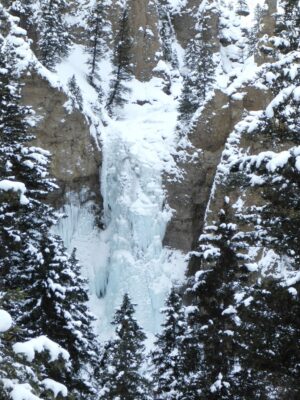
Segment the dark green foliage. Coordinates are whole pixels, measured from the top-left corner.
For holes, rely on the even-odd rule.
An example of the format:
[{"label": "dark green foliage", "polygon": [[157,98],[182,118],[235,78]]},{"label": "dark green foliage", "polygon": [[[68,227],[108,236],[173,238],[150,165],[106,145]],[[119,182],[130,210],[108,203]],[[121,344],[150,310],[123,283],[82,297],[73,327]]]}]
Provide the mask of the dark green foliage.
[{"label": "dark green foliage", "polygon": [[128,14],[128,10],[126,7],[122,12],[122,14],[119,23],[119,29],[115,38],[115,41],[113,55],[113,64],[114,68],[113,72],[114,76],[112,80],[110,85],[111,89],[109,97],[107,104],[107,108],[111,113],[114,106],[122,106],[126,101],[125,97],[129,90],[126,86],[126,81],[130,80],[132,74],[131,61],[131,54],[130,52],[132,44],[132,40],[130,36]]},{"label": "dark green foliage", "polygon": [[172,20],[171,21],[170,4],[165,0],[159,0],[157,5],[158,9],[159,23],[159,31],[162,43],[163,59],[169,63],[174,68],[178,68],[178,62],[177,57],[173,49],[173,40],[175,36]]},{"label": "dark green foliage", "polygon": [[[238,331],[243,340],[238,354],[241,370],[239,374],[240,385],[249,398],[266,399],[297,399],[299,395],[299,368],[300,364],[299,341],[299,270],[300,254],[299,250],[300,172],[297,162],[299,149],[299,113],[300,101],[294,90],[300,83],[299,55],[295,51],[298,45],[294,40],[296,35],[299,43],[299,32],[295,17],[300,14],[297,2],[282,2],[284,13],[281,18],[283,22],[277,21],[277,37],[272,39],[275,46],[275,63],[265,65],[261,79],[270,90],[275,100],[269,106],[265,112],[260,113],[254,123],[255,128],[243,131],[254,142],[259,140],[261,148],[265,147],[266,151],[262,151],[258,154],[241,156],[231,170],[232,175],[243,175],[243,183],[244,189],[256,191],[257,202],[246,206],[237,215],[240,221],[248,226],[247,238],[242,240],[255,247],[264,255],[263,270],[259,271],[260,263],[256,264],[258,273],[251,286],[249,283],[246,291],[247,300],[241,302],[238,309],[241,322]],[[295,24],[293,29],[285,29],[291,24]],[[267,74],[273,78],[268,81]]]},{"label": "dark green foliage", "polygon": [[42,0],[41,3],[40,31],[39,47],[40,58],[42,63],[49,69],[54,69],[55,65],[64,57],[68,55],[70,44],[70,37],[68,33],[68,28],[63,18],[65,9],[67,4],[65,0]]},{"label": "dark green foliage", "polygon": [[[11,314],[18,327],[14,332],[13,341],[24,341],[44,334],[68,350],[71,355],[71,361],[67,370],[42,362],[44,375],[58,381],[62,378],[70,390],[70,396],[89,398],[93,399],[95,395],[94,368],[97,363],[97,342],[92,329],[92,319],[87,309],[87,289],[84,281],[80,276],[79,266],[74,256],[70,257],[66,255],[61,239],[50,233],[50,228],[57,220],[54,210],[44,202],[47,196],[56,186],[48,173],[49,153],[28,144],[32,137],[28,134],[29,124],[27,120],[32,110],[19,104],[21,87],[18,76],[15,72],[16,56],[13,49],[4,40],[0,49],[0,173],[0,289],[4,308]],[[9,346],[8,338],[2,338],[3,345]]]},{"label": "dark green foliage", "polygon": [[278,15],[277,22],[277,33],[281,40],[278,47],[282,53],[287,53],[291,51],[299,50],[300,24],[300,5],[298,1],[294,0],[282,0],[281,7],[283,8],[284,12]]},{"label": "dark green foliage", "polygon": [[300,320],[299,283],[291,290],[286,287],[279,281],[271,279],[255,285],[249,294],[250,304],[246,306],[243,302],[238,312],[243,322],[239,329],[244,339],[245,345],[240,354],[242,368],[250,374],[251,379],[245,387],[245,393],[250,392],[256,395],[250,398],[265,399],[271,398],[271,394],[279,399],[297,399],[300,394],[299,382],[300,372]]},{"label": "dark green foliage", "polygon": [[98,64],[102,57],[105,51],[105,43],[104,39],[105,35],[105,29],[107,26],[107,11],[104,4],[101,0],[97,0],[91,10],[89,17],[87,21],[88,27],[87,31],[88,37],[89,42],[86,50],[90,56],[88,60],[89,72],[89,79],[92,85],[98,88],[100,85],[101,80],[98,71]]},{"label": "dark green foliage", "polygon": [[236,392],[238,386],[236,382],[235,367],[240,338],[235,333],[240,320],[237,315],[235,293],[240,291],[247,274],[243,267],[244,256],[242,252],[244,245],[240,240],[236,225],[230,222],[230,218],[228,199],[226,199],[223,208],[219,214],[219,221],[214,225],[207,227],[200,239],[199,253],[197,257],[199,270],[191,281],[187,293],[192,300],[192,304],[195,308],[189,320],[193,332],[201,346],[200,354],[201,368],[198,384],[198,388],[205,399],[237,399]]},{"label": "dark green foliage", "polygon": [[260,30],[261,30],[261,24],[263,12],[262,8],[258,3],[255,8],[254,17],[254,24],[252,28],[250,29],[249,34],[249,54],[250,56],[256,53],[256,47],[258,43]]},{"label": "dark green foliage", "polygon": [[83,102],[81,91],[76,81],[75,75],[73,75],[71,79],[68,82],[68,87],[70,94],[72,109],[76,108],[80,110],[82,110]]},{"label": "dark green foliage", "polygon": [[117,310],[112,324],[116,327],[116,339],[108,342],[105,348],[101,364],[100,375],[102,387],[99,399],[114,400],[118,398],[124,400],[144,400],[149,399],[148,394],[147,381],[141,374],[140,370],[143,362],[145,349],[143,343],[146,337],[134,318],[134,308],[128,295],[125,293],[121,307]]},{"label": "dark green foliage", "polygon": [[197,33],[190,41],[187,48],[185,59],[185,63],[187,71],[184,77],[183,88],[179,106],[179,119],[184,121],[190,119],[195,112],[205,101],[209,92],[212,90],[215,78],[214,75],[216,66],[213,57],[213,44],[208,40],[209,24],[209,18],[204,14],[203,19],[199,25]]},{"label": "dark green foliage", "polygon": [[185,336],[187,333],[187,327],[181,297],[173,286],[167,299],[165,307],[162,311],[165,317],[162,327],[162,333],[158,335],[155,344],[155,348],[152,354],[152,363],[154,367],[153,372],[153,382],[155,398],[173,400],[178,400],[183,398],[185,382]]}]

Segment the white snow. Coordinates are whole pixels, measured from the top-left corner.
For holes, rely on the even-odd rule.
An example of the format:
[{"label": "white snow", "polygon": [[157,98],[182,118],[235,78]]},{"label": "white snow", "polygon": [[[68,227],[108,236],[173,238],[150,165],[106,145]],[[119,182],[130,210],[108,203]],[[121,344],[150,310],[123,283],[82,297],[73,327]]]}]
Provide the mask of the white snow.
[{"label": "white snow", "polygon": [[26,188],[25,184],[21,182],[12,181],[4,179],[6,180],[0,180],[0,191],[11,191],[16,192],[20,194],[20,203],[23,205],[25,205],[29,203],[29,201],[27,197],[25,196]]},{"label": "white snow", "polygon": [[237,310],[231,305],[225,309],[222,313],[222,315],[226,315],[235,314],[237,313]]},{"label": "white snow", "polygon": [[19,354],[23,354],[30,363],[35,357],[35,353],[40,353],[46,351],[48,352],[50,357],[50,361],[56,361],[60,357],[67,361],[70,357],[69,353],[58,344],[54,342],[45,336],[39,336],[41,337],[34,338],[26,342],[21,343],[19,342],[13,345],[13,349],[15,353]]},{"label": "white snow", "polygon": [[65,397],[68,395],[68,391],[66,386],[58,382],[48,378],[46,378],[41,382],[44,387],[52,392],[55,399],[59,394],[64,397]]},{"label": "white snow", "polygon": [[7,331],[11,328],[12,324],[12,319],[9,313],[2,309],[0,309],[0,334],[1,332],[5,332]]},{"label": "white snow", "polygon": [[12,399],[13,400],[40,400],[40,398],[33,394],[32,391],[33,390],[31,386],[30,385],[25,383],[26,384],[15,384],[12,391],[10,392],[10,396]]}]

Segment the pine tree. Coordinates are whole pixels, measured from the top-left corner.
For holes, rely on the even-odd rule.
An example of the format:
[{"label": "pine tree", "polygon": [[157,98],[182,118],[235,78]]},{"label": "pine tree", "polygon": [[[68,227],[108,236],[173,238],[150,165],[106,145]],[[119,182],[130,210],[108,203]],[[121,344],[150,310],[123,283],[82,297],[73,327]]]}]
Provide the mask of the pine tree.
[{"label": "pine tree", "polygon": [[195,309],[188,320],[192,330],[193,339],[201,344],[199,359],[198,390],[203,398],[210,399],[240,399],[236,393],[238,389],[235,373],[235,366],[237,362],[240,344],[240,339],[236,333],[239,322],[237,314],[235,294],[241,289],[242,283],[246,278],[246,272],[243,267],[244,259],[243,250],[244,244],[240,245],[240,238],[236,225],[230,222],[230,208],[227,197],[219,214],[219,221],[212,225],[207,226],[200,238],[199,251],[193,262],[194,270],[198,264],[198,270],[194,277],[190,278],[190,283],[186,293]]},{"label": "pine tree", "polygon": [[68,55],[70,44],[70,38],[67,25],[63,18],[65,9],[67,5],[66,0],[41,0],[41,18],[40,23],[41,25],[39,34],[41,35],[38,43],[41,62],[49,69],[54,69],[55,65],[60,61],[60,59]]},{"label": "pine tree", "polygon": [[34,6],[36,5],[36,0],[15,0],[10,2],[10,11],[14,14],[16,14],[20,19],[20,25],[26,29],[30,29],[34,23],[34,20],[36,15],[36,11]]},{"label": "pine tree", "polygon": [[276,27],[277,34],[281,39],[278,43],[279,48],[282,53],[287,53],[293,51],[299,50],[300,24],[300,6],[299,2],[292,0],[283,0],[281,6],[284,12],[278,15]]},{"label": "pine tree", "polygon": [[138,400],[149,399],[147,392],[148,391],[146,378],[142,377],[140,370],[142,366],[145,348],[143,342],[146,337],[134,318],[134,308],[128,295],[125,293],[121,307],[117,310],[112,324],[116,327],[116,339],[111,341],[106,345],[101,364],[100,374],[102,386],[100,399],[110,400],[114,399],[131,400],[133,399]]},{"label": "pine tree", "polygon": [[[68,395],[68,389],[62,382],[62,374],[69,368],[68,364],[69,354],[55,342],[51,341],[46,336],[37,337],[32,340],[25,343],[16,343],[12,346],[12,339],[17,326],[13,324],[7,326],[7,321],[11,318],[6,311],[0,309],[0,353],[1,357],[0,370],[0,400],[9,400],[13,398],[19,398],[22,393],[23,398],[37,399],[40,398],[51,400],[55,397],[55,391],[65,397]],[[49,378],[47,373],[58,369],[58,381]]]},{"label": "pine tree", "polygon": [[240,380],[245,394],[250,393],[260,399],[278,398],[283,399],[295,399],[299,397],[300,357],[300,324],[299,283],[293,288],[288,289],[282,281],[271,279],[256,283],[248,294],[250,302],[242,303],[239,314],[243,322],[239,329],[247,346],[242,350],[240,359],[242,370],[249,375],[246,384],[242,375]]},{"label": "pine tree", "polygon": [[[20,89],[19,77],[15,74],[16,56],[13,49],[4,41],[1,46],[0,73],[0,197],[1,201],[0,212],[0,264],[1,278],[0,289],[3,294],[3,304],[13,317],[19,327],[14,336],[14,341],[20,340],[24,341],[44,334],[67,349],[72,357],[72,364],[65,377],[73,393],[79,396],[94,396],[93,379],[83,379],[83,377],[93,376],[93,368],[96,364],[96,349],[97,343],[91,327],[92,319],[87,310],[87,303],[86,287],[80,276],[77,262],[65,254],[61,239],[52,235],[49,231],[51,227],[57,220],[54,210],[44,202],[47,196],[56,186],[48,175],[49,153],[27,144],[33,138],[28,133],[29,126],[27,119],[31,109],[20,105]],[[58,372],[49,367],[48,376],[56,380]]]},{"label": "pine tree", "polygon": [[[299,398],[299,386],[297,382],[299,375],[300,355],[298,350],[299,342],[299,285],[300,257],[299,246],[300,176],[297,161],[299,149],[299,116],[300,102],[296,87],[300,85],[299,52],[296,51],[299,43],[299,29],[285,29],[298,14],[299,6],[296,2],[282,2],[284,12],[282,16],[284,23],[278,22],[277,37],[269,39],[274,45],[274,62],[264,66],[260,79],[270,90],[274,98],[264,111],[248,117],[241,134],[250,135],[252,142],[260,140],[260,145],[268,150],[252,155],[240,155],[232,169],[232,175],[242,175],[244,190],[256,191],[257,197],[256,202],[250,202],[238,215],[240,221],[248,226],[248,238],[263,255],[270,255],[264,259],[264,267],[256,260],[257,275],[252,285],[247,288],[248,302],[242,302],[239,308],[239,315],[241,319],[240,331],[245,343],[240,353],[241,370],[246,373],[240,375],[241,385],[250,393],[256,393],[257,398],[265,399],[274,398]],[[294,37],[298,35],[298,42]],[[250,125],[255,128],[249,130]]]},{"label": "pine tree", "polygon": [[173,49],[173,39],[175,36],[174,30],[171,18],[170,5],[167,0],[159,0],[157,4],[159,20],[159,31],[160,35],[163,54],[163,59],[169,63],[174,68],[178,68],[178,62],[177,57]]},{"label": "pine tree", "polygon": [[132,45],[132,40],[130,36],[128,14],[128,9],[124,8],[122,12],[121,17],[119,23],[119,30],[117,34],[115,39],[115,43],[113,53],[114,78],[112,80],[110,85],[111,89],[109,97],[107,104],[107,108],[109,111],[111,113],[114,106],[122,106],[126,101],[125,96],[129,90],[125,83],[126,81],[130,80],[132,74],[130,50]]},{"label": "pine tree", "polygon": [[91,12],[87,21],[88,26],[88,30],[87,30],[89,42],[86,50],[90,56],[88,61],[89,71],[89,79],[92,85],[96,87],[100,87],[101,80],[98,71],[98,64],[102,57],[104,53],[105,49],[104,50],[105,44],[104,38],[107,16],[106,11],[104,3],[100,0],[96,0],[94,5],[91,10]]},{"label": "pine tree", "polygon": [[241,16],[248,16],[250,13],[248,5],[247,0],[238,0],[237,14]]},{"label": "pine tree", "polygon": [[[26,329],[26,338],[30,335],[46,335],[52,340],[58,343],[70,353],[71,368],[65,378],[67,385],[73,393],[86,398],[94,398],[96,383],[94,379],[94,373],[98,362],[97,351],[97,343],[92,326],[93,318],[87,309],[87,284],[80,275],[80,268],[74,252],[70,258],[66,253],[61,239],[48,233],[47,237],[43,236],[40,240],[41,251],[32,268],[34,272],[29,287],[24,292],[28,300],[23,308],[23,314],[18,320],[20,325]],[[30,265],[32,257],[30,257],[27,264]]]},{"label": "pine tree", "polygon": [[153,390],[155,398],[173,400],[178,400],[183,398],[183,388],[185,384],[184,379],[184,371],[185,367],[183,345],[187,327],[181,297],[173,286],[167,299],[165,308],[162,311],[165,316],[165,320],[162,326],[162,332],[157,337],[155,344],[155,348],[152,354],[153,374]]},{"label": "pine tree", "polygon": [[258,3],[255,8],[254,15],[254,23],[252,28],[250,29],[249,34],[249,56],[254,55],[256,51],[256,47],[258,43],[260,30],[261,28],[261,24],[263,12],[263,9]]},{"label": "pine tree", "polygon": [[83,99],[81,91],[78,85],[76,80],[75,75],[73,75],[68,82],[68,88],[70,93],[71,105],[72,109],[78,108],[76,109],[82,110],[83,104]]},{"label": "pine tree", "polygon": [[179,108],[179,120],[188,121],[199,107],[204,103],[207,97],[208,93],[212,90],[215,78],[215,68],[216,66],[213,58],[214,46],[211,40],[208,40],[210,28],[210,19],[205,9],[201,15],[202,19],[197,26],[197,33],[190,41],[187,48],[185,59],[185,64],[187,71],[184,77],[183,86],[183,90],[180,101]]}]

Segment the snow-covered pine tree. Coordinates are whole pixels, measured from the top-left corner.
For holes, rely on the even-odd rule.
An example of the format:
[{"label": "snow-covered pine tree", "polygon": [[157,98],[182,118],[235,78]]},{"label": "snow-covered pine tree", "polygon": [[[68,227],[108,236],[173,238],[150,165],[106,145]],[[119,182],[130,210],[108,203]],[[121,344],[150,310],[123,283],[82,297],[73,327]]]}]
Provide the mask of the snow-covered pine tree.
[{"label": "snow-covered pine tree", "polygon": [[31,37],[33,32],[33,31],[37,31],[38,27],[33,25],[37,24],[38,7],[37,0],[10,0],[9,3],[9,9],[12,14],[18,16],[20,19],[20,26],[27,30]]},{"label": "snow-covered pine tree", "polygon": [[39,399],[52,400],[60,395],[65,398],[68,393],[67,387],[59,381],[54,380],[49,378],[45,371],[50,369],[59,367],[60,372],[59,376],[60,378],[68,364],[69,354],[55,342],[51,341],[45,336],[35,338],[25,343],[17,343],[13,345],[11,339],[14,335],[14,330],[18,328],[12,324],[12,320],[9,314],[0,308],[0,353],[1,357],[0,370],[0,396],[1,400],[9,400],[17,398],[28,399]]},{"label": "snow-covered pine tree", "polygon": [[245,272],[243,266],[244,257],[242,253],[244,245],[240,240],[236,225],[231,223],[229,199],[225,198],[224,205],[219,214],[219,219],[216,223],[205,228],[204,233],[200,236],[199,251],[193,261],[193,269],[198,265],[198,270],[190,280],[186,295],[190,300],[194,309],[190,316],[189,321],[195,341],[201,344],[198,380],[198,390],[205,399],[240,399],[236,396],[237,386],[234,370],[238,359],[239,343],[240,339],[236,333],[239,320],[237,315],[235,295],[241,287]]},{"label": "snow-covered pine tree", "polygon": [[153,366],[153,390],[155,398],[160,399],[176,400],[183,399],[183,389],[185,385],[185,378],[184,374],[185,368],[183,345],[187,327],[181,295],[176,292],[176,288],[173,286],[166,301],[165,307],[162,311],[165,317],[162,327],[162,331],[157,337],[154,350],[151,357]]},{"label": "snow-covered pine tree", "polygon": [[[24,290],[27,300],[23,310],[24,314],[19,319],[19,323],[26,331],[26,335],[46,335],[52,340],[58,343],[70,353],[70,368],[65,377],[65,381],[72,394],[88,399],[94,397],[96,393],[95,370],[98,365],[98,344],[94,334],[92,326],[93,318],[87,308],[87,284],[80,275],[80,267],[75,257],[75,251],[70,258],[66,253],[62,241],[59,237],[49,234],[40,238],[40,252],[33,268],[33,275],[29,287]],[[28,259],[28,264],[32,261]]]},{"label": "snow-covered pine tree", "polygon": [[286,54],[287,52],[292,51],[299,50],[300,24],[300,5],[299,1],[295,0],[283,0],[279,3],[283,11],[282,13],[278,14],[276,28],[277,34],[281,41],[275,41],[281,52]]},{"label": "snow-covered pine tree", "polygon": [[300,305],[299,301],[300,289],[299,281],[288,289],[281,279],[264,279],[263,281],[259,281],[248,291],[249,301],[242,302],[239,311],[242,322],[239,328],[239,333],[243,338],[245,346],[240,353],[239,359],[241,368],[239,380],[242,390],[240,395],[246,395],[250,398],[268,399],[272,398],[289,399],[297,399],[300,395],[299,381],[300,373]]},{"label": "snow-covered pine tree", "polygon": [[237,9],[237,14],[241,16],[248,16],[250,13],[249,9],[248,2],[247,0],[238,0]]},{"label": "snow-covered pine tree", "polygon": [[[269,40],[274,46],[274,57],[276,61],[265,65],[259,77],[264,85],[268,88],[274,97],[265,110],[249,116],[244,126],[243,135],[251,135],[252,142],[259,141],[263,151],[257,154],[239,156],[232,170],[232,175],[242,175],[245,188],[256,192],[256,203],[247,204],[238,216],[243,223],[247,223],[249,231],[248,236],[252,241],[263,256],[263,263],[256,259],[257,278],[248,290],[249,304],[241,304],[239,313],[242,323],[240,327],[241,333],[247,345],[242,351],[240,359],[242,371],[249,371],[252,376],[251,382],[243,386],[254,393],[258,393],[259,398],[299,398],[299,386],[297,382],[299,375],[300,355],[297,349],[299,345],[299,290],[300,256],[299,248],[300,172],[298,163],[300,123],[300,98],[298,89],[300,85],[300,72],[299,31],[296,24],[294,29],[287,30],[286,27],[295,22],[292,16],[299,16],[299,2],[282,1],[283,12],[280,17],[277,35]],[[283,25],[281,18],[285,21]]]},{"label": "snow-covered pine tree", "polygon": [[178,62],[177,57],[173,49],[173,39],[175,36],[174,30],[171,18],[170,3],[166,0],[159,0],[157,3],[158,12],[159,20],[159,31],[161,40],[161,44],[163,53],[163,59],[169,63],[174,68],[178,68]]},{"label": "snow-covered pine tree", "polygon": [[210,13],[209,15],[205,9],[201,11],[201,20],[196,27],[197,33],[190,41],[187,48],[185,58],[186,73],[184,76],[183,89],[179,105],[179,119],[183,121],[188,121],[205,100],[207,95],[212,89],[215,80],[214,76],[216,66],[213,57],[213,43],[207,39],[208,33],[210,29]]},{"label": "snow-covered pine tree", "polygon": [[115,38],[113,53],[113,74],[114,76],[110,84],[110,93],[106,107],[111,114],[114,106],[122,106],[125,102],[125,96],[129,90],[125,83],[126,81],[130,80],[132,74],[131,61],[131,56],[130,52],[132,44],[129,28],[128,11],[126,6],[121,12],[121,16],[119,22],[119,29]]},{"label": "snow-covered pine tree", "polygon": [[70,44],[70,36],[68,32],[68,27],[64,19],[64,12],[67,6],[66,0],[41,0],[41,10],[39,38],[39,53],[41,62],[49,69],[54,69],[55,65],[64,57],[68,55]]},{"label": "snow-covered pine tree", "polygon": [[76,81],[75,75],[73,75],[68,82],[68,87],[70,95],[71,105],[72,109],[78,108],[76,109],[82,110],[83,103],[83,99],[81,91]]},{"label": "snow-covered pine tree", "polygon": [[88,29],[87,30],[88,38],[89,42],[86,48],[86,50],[89,55],[88,63],[89,69],[89,73],[88,77],[90,82],[94,87],[99,88],[101,87],[101,80],[98,71],[98,64],[102,57],[105,51],[105,43],[104,38],[107,16],[106,8],[105,3],[101,0],[96,0],[90,12],[87,22]]},{"label": "snow-covered pine tree", "polygon": [[102,358],[99,376],[100,376],[102,387],[99,399],[112,400],[120,399],[125,400],[148,400],[148,384],[145,378],[141,374],[141,369],[144,358],[144,354],[145,348],[143,343],[146,337],[134,318],[134,307],[128,295],[125,293],[121,307],[116,312],[112,323],[116,328],[116,338],[107,343]]},{"label": "snow-covered pine tree", "polygon": [[[48,232],[56,219],[53,209],[45,203],[46,195],[56,187],[48,173],[49,153],[27,144],[33,138],[28,133],[29,124],[26,118],[30,115],[30,109],[20,105],[20,93],[21,87],[15,67],[17,63],[14,48],[3,41],[0,50],[1,55],[0,62],[0,194],[1,201],[0,212],[0,251],[1,291],[4,295],[2,302],[13,317],[19,328],[15,333],[14,340],[25,340],[46,334],[67,349],[72,356],[70,369],[66,373],[66,379],[74,395],[93,398],[93,369],[96,365],[96,350],[97,342],[91,327],[92,319],[87,310],[86,302],[87,298],[85,284],[80,277],[78,264],[65,254],[61,240]],[[58,372],[48,369],[47,376],[55,379]]]},{"label": "snow-covered pine tree", "polygon": [[250,56],[255,54],[256,52],[256,48],[258,43],[260,30],[261,28],[261,24],[263,13],[263,9],[261,5],[257,4],[254,11],[254,19],[252,28],[249,31],[248,41],[249,47],[249,54]]}]

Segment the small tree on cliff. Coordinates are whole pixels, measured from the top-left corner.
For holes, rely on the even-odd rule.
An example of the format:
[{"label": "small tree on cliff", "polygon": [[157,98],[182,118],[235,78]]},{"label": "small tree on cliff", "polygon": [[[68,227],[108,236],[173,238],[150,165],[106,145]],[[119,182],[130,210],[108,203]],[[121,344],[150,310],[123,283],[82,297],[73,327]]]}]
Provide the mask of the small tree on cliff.
[{"label": "small tree on cliff", "polygon": [[146,379],[141,375],[140,371],[143,361],[143,354],[145,350],[143,342],[146,337],[134,318],[134,308],[128,295],[125,293],[121,307],[117,310],[112,324],[116,327],[116,339],[107,343],[103,356],[100,372],[102,387],[100,399],[113,400],[119,398],[123,400],[144,400],[149,399]]}]

